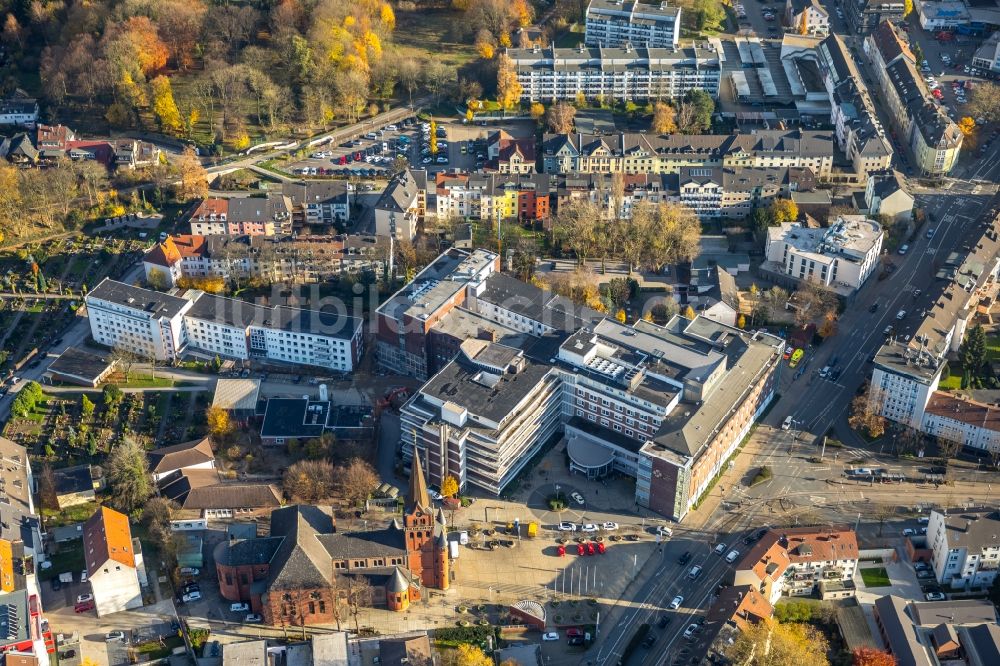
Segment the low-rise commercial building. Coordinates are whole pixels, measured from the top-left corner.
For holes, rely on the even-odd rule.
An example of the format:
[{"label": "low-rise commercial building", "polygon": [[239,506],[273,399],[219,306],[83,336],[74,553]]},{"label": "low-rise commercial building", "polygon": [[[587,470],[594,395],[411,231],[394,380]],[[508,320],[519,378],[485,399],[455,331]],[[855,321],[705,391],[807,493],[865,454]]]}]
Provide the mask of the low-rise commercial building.
[{"label": "low-rise commercial building", "polygon": [[554,48],[508,49],[507,53],[513,64],[521,89],[521,102],[575,100],[579,94],[590,100],[637,101],[680,98],[693,90],[703,90],[715,98],[719,93],[721,67],[716,52],[690,47],[678,49],[650,48],[636,48],[626,46],[621,48],[592,48],[566,49]]},{"label": "low-rise commercial building", "polygon": [[585,34],[585,44],[592,47],[615,48],[631,45],[654,48],[676,48],[681,31],[680,24],[681,8],[669,7],[667,2],[663,1],[658,4],[644,4],[636,0],[591,0],[586,11]]},{"label": "low-rise commercial building", "polygon": [[988,600],[963,600],[932,602],[913,602],[894,595],[886,595],[875,600],[873,611],[875,623],[885,647],[898,664],[910,666],[933,666],[944,663],[958,663],[980,666],[991,663],[1000,655],[1000,631],[994,606]]}]

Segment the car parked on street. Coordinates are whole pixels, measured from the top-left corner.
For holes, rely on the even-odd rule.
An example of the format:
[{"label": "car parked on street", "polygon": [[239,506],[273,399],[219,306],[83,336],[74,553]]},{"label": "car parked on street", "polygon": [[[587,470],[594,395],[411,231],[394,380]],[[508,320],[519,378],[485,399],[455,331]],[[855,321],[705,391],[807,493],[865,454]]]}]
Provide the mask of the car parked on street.
[{"label": "car parked on street", "polygon": [[559,636],[558,632],[553,631],[551,632],[547,632],[542,635],[542,641],[559,641]]},{"label": "car parked on street", "polygon": [[576,531],[576,524],[569,522],[560,522],[558,526],[558,531]]}]

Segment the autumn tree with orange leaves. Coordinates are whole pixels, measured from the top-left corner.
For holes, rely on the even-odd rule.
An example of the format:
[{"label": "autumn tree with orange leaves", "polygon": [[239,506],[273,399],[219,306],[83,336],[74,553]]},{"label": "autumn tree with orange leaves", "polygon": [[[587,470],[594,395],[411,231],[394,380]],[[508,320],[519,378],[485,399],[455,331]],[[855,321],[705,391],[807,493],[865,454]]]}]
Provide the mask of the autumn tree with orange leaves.
[{"label": "autumn tree with orange leaves", "polygon": [[895,658],[887,652],[870,647],[859,647],[852,651],[852,666],[896,666],[897,662]]}]

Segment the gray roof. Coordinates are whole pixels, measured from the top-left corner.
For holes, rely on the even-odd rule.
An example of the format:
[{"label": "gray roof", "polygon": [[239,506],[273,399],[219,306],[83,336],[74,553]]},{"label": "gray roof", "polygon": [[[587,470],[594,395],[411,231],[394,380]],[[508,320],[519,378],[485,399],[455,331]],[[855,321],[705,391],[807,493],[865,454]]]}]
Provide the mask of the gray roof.
[{"label": "gray roof", "polygon": [[467,408],[469,412],[489,421],[500,422],[544,380],[549,371],[549,366],[526,360],[523,368],[516,374],[490,375],[498,378],[492,385],[481,380],[483,370],[461,354],[434,376],[419,390],[421,394],[432,396],[439,400],[452,402]]},{"label": "gray roof", "polygon": [[192,306],[185,314],[190,317],[220,324],[245,330],[252,324],[259,324],[264,318],[265,308],[242,300],[222,297],[206,293],[201,295],[194,301]]},{"label": "gray roof", "polygon": [[505,274],[496,273],[486,279],[483,291],[478,295],[477,299],[502,307],[536,322],[540,322],[559,330],[574,330],[582,325],[595,323],[605,318],[604,314],[584,306],[580,306],[551,292],[522,281]]},{"label": "gray roof", "polygon": [[[264,418],[260,433],[262,437],[311,438],[319,437],[325,429],[330,403],[306,400],[299,398],[269,398],[267,402]],[[320,410],[309,410],[310,406],[320,406]]]},{"label": "gray roof", "polygon": [[392,666],[433,666],[433,660],[430,642],[425,632],[423,635],[400,638],[386,638],[379,641],[379,661],[381,665]]},{"label": "gray roof", "polygon": [[689,135],[677,134],[661,136],[633,133],[622,133],[607,135],[563,134],[546,134],[543,139],[543,154],[552,156],[562,147],[566,147],[573,153],[585,155],[603,147],[615,155],[633,154],[645,154],[666,156],[709,155],[720,157],[737,152],[761,155],[776,154],[794,154],[806,157],[828,157],[833,153],[834,136],[828,131],[792,130],[757,130],[747,133],[704,135]]},{"label": "gray roof", "polygon": [[211,448],[211,444],[208,436],[201,439],[194,440],[152,450],[147,455],[149,462],[150,471],[156,473],[163,473],[211,461],[215,458]]},{"label": "gray roof", "polygon": [[[389,183],[376,204],[375,209],[400,213],[404,212],[413,205],[421,188],[417,177],[414,172],[408,170],[403,172]],[[423,189],[426,189],[426,172],[424,172],[424,185]]]},{"label": "gray roof", "polygon": [[407,591],[410,586],[410,582],[397,566],[395,568],[387,588],[389,592],[396,593],[401,593]]},{"label": "gray roof", "polygon": [[47,372],[60,375],[65,377],[76,378],[96,384],[99,379],[111,367],[111,362],[106,355],[97,354],[74,347],[69,347],[49,365]]},{"label": "gray roof", "polygon": [[216,383],[212,406],[228,410],[252,411],[256,408],[260,387],[260,380],[256,378],[219,378]]},{"label": "gray roof", "polygon": [[122,306],[144,311],[151,317],[163,317],[172,318],[182,311],[189,305],[190,301],[186,299],[151,290],[140,288],[106,278],[87,294],[86,300],[90,301],[96,299],[107,301]]},{"label": "gray roof", "polygon": [[935,626],[942,623],[961,625],[987,623],[997,623],[997,610],[990,601],[981,599],[962,599],[936,602],[917,602],[912,605],[915,624],[927,626]]},{"label": "gray roof", "polygon": [[259,565],[269,563],[282,543],[283,537],[256,537],[229,543],[221,540],[215,547],[213,557],[217,563],[230,566],[253,565]]},{"label": "gray roof", "polygon": [[290,212],[283,197],[273,195],[269,195],[265,197],[234,197],[229,200],[227,218],[228,222],[271,222],[288,217]]},{"label": "gray roof", "polygon": [[266,641],[261,639],[223,644],[222,666],[268,666]]},{"label": "gray roof", "polygon": [[304,206],[310,204],[347,203],[348,193],[346,181],[304,181],[282,184],[282,193],[286,195],[295,206]]},{"label": "gray roof", "polygon": [[90,465],[85,464],[53,470],[55,490],[58,495],[72,494],[94,490],[92,471]]},{"label": "gray roof", "polygon": [[1000,627],[995,622],[967,627],[958,627],[961,645],[970,666],[991,666],[1000,663]]},{"label": "gray roof", "polygon": [[333,572],[329,557],[316,535],[333,533],[334,527],[332,515],[319,507],[300,505],[279,508],[272,512],[270,518],[271,535],[284,538],[271,563],[268,589],[288,589],[329,586],[332,582]]},{"label": "gray roof", "polygon": [[875,610],[891,652],[896,660],[897,666],[934,666],[934,662],[928,654],[927,647],[918,640],[916,629],[906,612],[907,601],[894,595],[887,595],[875,600]]}]

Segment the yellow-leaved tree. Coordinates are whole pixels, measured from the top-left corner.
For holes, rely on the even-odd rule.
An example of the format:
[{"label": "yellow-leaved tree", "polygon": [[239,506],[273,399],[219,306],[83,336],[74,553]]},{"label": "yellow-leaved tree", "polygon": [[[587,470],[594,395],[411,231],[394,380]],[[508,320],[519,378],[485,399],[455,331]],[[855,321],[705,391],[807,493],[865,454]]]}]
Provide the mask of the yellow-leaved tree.
[{"label": "yellow-leaved tree", "polygon": [[206,420],[209,432],[213,437],[224,437],[232,430],[232,426],[228,412],[220,407],[212,406],[207,409],[206,414]]},{"label": "yellow-leaved tree", "polygon": [[182,121],[172,93],[170,79],[163,74],[154,78],[151,82],[153,101],[153,111],[162,130],[171,133],[177,133],[182,127]]},{"label": "yellow-leaved tree", "polygon": [[446,476],[441,485],[441,495],[447,498],[454,497],[459,491],[459,485],[457,479],[452,475]]},{"label": "yellow-leaved tree", "polygon": [[505,53],[500,55],[497,78],[498,102],[503,109],[508,110],[513,108],[519,103],[522,92],[522,87],[517,79],[517,75],[512,61],[508,55]]}]

